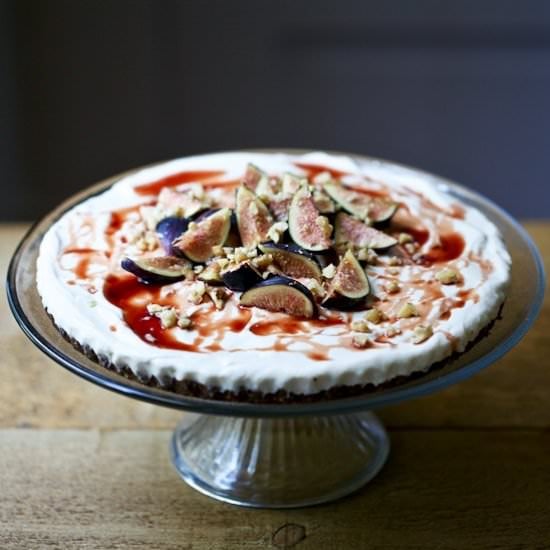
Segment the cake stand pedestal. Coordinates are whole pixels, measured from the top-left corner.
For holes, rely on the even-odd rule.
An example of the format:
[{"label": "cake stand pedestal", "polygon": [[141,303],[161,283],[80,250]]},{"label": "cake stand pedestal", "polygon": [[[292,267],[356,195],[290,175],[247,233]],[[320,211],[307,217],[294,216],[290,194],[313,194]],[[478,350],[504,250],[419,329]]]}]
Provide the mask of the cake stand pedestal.
[{"label": "cake stand pedestal", "polygon": [[212,415],[186,414],[172,436],[171,457],[176,470],[187,483],[207,495],[223,501],[246,506],[284,508],[307,506],[334,500],[358,489],[375,476],[386,461],[389,451],[389,439],[379,419],[371,411],[348,414],[286,418],[225,417]]},{"label": "cake stand pedestal", "polygon": [[458,200],[479,209],[498,226],[512,258],[511,282],[501,316],[487,335],[468,351],[443,366],[358,396],[308,403],[262,404],[221,401],[181,395],[139,383],[101,366],[76,349],[60,335],[43,308],[36,287],[36,262],[41,241],[46,231],[64,212],[92,196],[109,188],[118,178],[106,180],[70,198],[36,224],[25,236],[15,252],[9,268],[6,288],[11,309],[22,330],[44,353],[67,369],[89,381],[127,396],[159,405],[188,411],[173,436],[171,447],[172,462],[185,481],[207,495],[230,503],[259,507],[292,507],[316,504],[341,497],[357,489],[374,477],[383,465],[389,453],[389,441],[383,426],[370,410],[436,391],[467,378],[496,361],[517,344],[535,320],[543,301],[545,281],[541,258],[529,235],[513,218],[487,199],[461,186],[419,171],[421,178],[429,178],[444,191]]}]

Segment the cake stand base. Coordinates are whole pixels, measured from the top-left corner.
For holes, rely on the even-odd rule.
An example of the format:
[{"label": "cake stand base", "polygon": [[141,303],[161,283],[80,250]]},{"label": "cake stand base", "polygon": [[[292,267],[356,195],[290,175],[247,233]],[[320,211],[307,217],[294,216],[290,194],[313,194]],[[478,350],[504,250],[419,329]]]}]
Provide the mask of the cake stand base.
[{"label": "cake stand base", "polygon": [[306,416],[291,418],[248,418],[191,414],[186,414],[173,435],[171,449],[172,462],[180,475],[188,484],[206,495],[230,503],[249,507],[284,508],[308,506],[335,500],[357,490],[377,474],[386,461],[389,451],[389,438],[379,419],[371,412],[325,416]]}]

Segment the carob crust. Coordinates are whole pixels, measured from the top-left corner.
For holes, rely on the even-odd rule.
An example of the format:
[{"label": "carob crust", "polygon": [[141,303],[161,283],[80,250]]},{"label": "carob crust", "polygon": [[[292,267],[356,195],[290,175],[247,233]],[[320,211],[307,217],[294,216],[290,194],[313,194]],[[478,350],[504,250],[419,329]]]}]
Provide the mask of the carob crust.
[{"label": "carob crust", "polygon": [[227,390],[222,390],[218,387],[210,387],[192,380],[177,380],[172,377],[166,377],[161,380],[154,376],[146,377],[139,377],[127,366],[117,366],[106,357],[98,354],[87,345],[83,345],[55,324],[51,316],[52,323],[60,333],[72,346],[91,360],[106,368],[114,371],[130,380],[152,387],[182,395],[211,400],[260,404],[295,404],[312,403],[360,396],[370,394],[400,385],[405,382],[420,378],[429,372],[443,368],[473,347],[483,339],[488,336],[496,321],[500,319],[503,305],[501,305],[497,317],[481,330],[475,339],[468,343],[463,352],[455,352],[445,359],[433,364],[426,370],[414,372],[408,375],[400,375],[379,385],[369,384],[344,385],[336,386],[311,394],[297,394],[282,389],[272,393],[268,393],[242,388],[238,392]]}]

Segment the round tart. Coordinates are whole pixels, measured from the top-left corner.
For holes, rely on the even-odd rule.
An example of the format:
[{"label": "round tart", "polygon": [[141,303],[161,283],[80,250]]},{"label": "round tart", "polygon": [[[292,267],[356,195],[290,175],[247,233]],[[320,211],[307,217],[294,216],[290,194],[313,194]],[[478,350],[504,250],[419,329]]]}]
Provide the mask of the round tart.
[{"label": "round tart", "polygon": [[510,277],[510,259],[497,228],[478,210],[457,202],[434,177],[392,164],[321,153],[298,155],[239,152],[188,157],[138,171],[122,178],[106,191],[83,202],[64,214],[47,232],[41,244],[37,268],[37,284],[44,306],[56,325],[74,344],[103,363],[132,377],[176,391],[221,398],[331,396],[332,390],[376,386],[424,370],[466,349],[498,315]]}]

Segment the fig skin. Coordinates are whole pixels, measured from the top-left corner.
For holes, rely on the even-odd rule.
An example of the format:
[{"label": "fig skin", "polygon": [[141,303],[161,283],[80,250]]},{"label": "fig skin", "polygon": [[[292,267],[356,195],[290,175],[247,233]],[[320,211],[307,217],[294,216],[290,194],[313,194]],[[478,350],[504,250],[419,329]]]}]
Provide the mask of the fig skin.
[{"label": "fig skin", "polygon": [[174,251],[179,255],[183,255],[195,263],[204,263],[213,256],[213,248],[224,244],[229,234],[231,222],[231,210],[227,208],[223,208],[215,212],[194,223],[195,225],[187,228],[186,232],[173,242]]},{"label": "fig skin", "polygon": [[322,276],[320,267],[313,254],[294,244],[278,244],[270,242],[259,245],[260,250],[265,254],[272,254],[274,264],[277,269],[289,277],[294,278],[301,278],[299,277],[312,278],[321,281]]},{"label": "fig skin", "polygon": [[166,254],[170,255],[174,253],[172,243],[185,232],[189,224],[189,220],[185,218],[171,216],[165,218],[158,222],[155,230],[159,237],[162,246]]},{"label": "fig skin", "polygon": [[172,256],[162,256],[164,257],[145,258],[136,260],[126,257],[121,262],[121,267],[136,276],[143,284],[152,284],[161,285],[174,283],[179,281],[185,279],[191,264],[187,261],[181,258]]},{"label": "fig skin", "polygon": [[263,281],[251,288],[241,295],[240,304],[247,307],[255,306],[269,311],[286,313],[295,317],[302,318],[312,318],[318,315],[318,309],[313,296],[309,290],[299,282],[289,278],[280,276],[276,276]]},{"label": "fig skin", "polygon": [[262,280],[261,274],[248,262],[243,262],[235,268],[226,271],[221,274],[222,280],[224,285],[231,290],[243,292],[254,286]]}]

